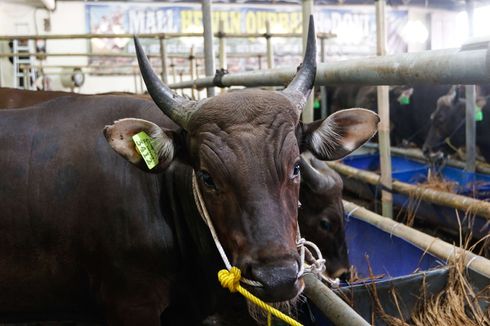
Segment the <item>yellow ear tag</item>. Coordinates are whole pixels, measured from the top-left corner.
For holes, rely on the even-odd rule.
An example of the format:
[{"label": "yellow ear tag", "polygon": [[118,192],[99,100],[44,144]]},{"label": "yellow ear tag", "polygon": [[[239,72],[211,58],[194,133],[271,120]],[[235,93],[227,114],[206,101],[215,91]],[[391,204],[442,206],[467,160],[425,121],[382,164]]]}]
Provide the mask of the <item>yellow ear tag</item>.
[{"label": "yellow ear tag", "polygon": [[153,146],[153,140],[143,131],[139,133],[132,136],[134,142],[138,151],[143,158],[146,164],[150,170],[158,165],[159,160],[155,150]]}]

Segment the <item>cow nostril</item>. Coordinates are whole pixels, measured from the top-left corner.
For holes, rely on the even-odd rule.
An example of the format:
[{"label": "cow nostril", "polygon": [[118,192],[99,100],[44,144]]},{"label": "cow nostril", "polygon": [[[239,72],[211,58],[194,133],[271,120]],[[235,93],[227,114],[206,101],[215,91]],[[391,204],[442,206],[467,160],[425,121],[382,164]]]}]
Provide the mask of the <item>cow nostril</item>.
[{"label": "cow nostril", "polygon": [[286,301],[297,295],[298,289],[298,263],[294,260],[290,260],[286,261],[257,265],[253,265],[251,269],[252,280],[260,282],[263,286],[263,288],[267,293],[267,297],[272,301]]}]

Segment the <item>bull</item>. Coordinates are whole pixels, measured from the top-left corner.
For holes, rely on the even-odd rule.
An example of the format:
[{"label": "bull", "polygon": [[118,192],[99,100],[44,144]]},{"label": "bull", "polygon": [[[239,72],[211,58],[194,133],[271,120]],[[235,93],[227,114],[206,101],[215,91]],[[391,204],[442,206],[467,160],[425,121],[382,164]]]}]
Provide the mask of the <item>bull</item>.
[{"label": "bull", "polygon": [[[424,155],[432,161],[436,161],[449,154],[453,154],[460,148],[465,146],[466,132],[465,124],[466,106],[466,101],[462,92],[463,90],[458,87],[452,87],[449,92],[438,99],[436,108],[430,119],[430,129],[423,146]],[[485,94],[480,94],[476,100],[476,105],[480,111],[482,119],[478,119],[476,123],[476,143],[485,161],[490,162],[490,140],[488,132],[488,120],[487,118],[490,114],[490,109]]]},{"label": "bull", "polygon": [[[230,260],[252,284],[243,284],[250,292],[269,302],[288,301],[298,296],[303,288],[296,242],[300,173],[300,152],[308,150],[320,160],[335,160],[347,155],[373,136],[379,119],[373,112],[360,109],[340,111],[326,119],[308,124],[300,122],[301,111],[312,88],[316,71],[315,35],[310,21],[309,40],[302,67],[282,92],[244,90],[198,101],[191,101],[175,94],[157,79],[137,40],[136,47],[141,71],[150,94],[161,111],[148,101],[129,97],[108,96],[86,97],[60,97],[23,110],[2,110],[0,144],[2,177],[0,181],[1,232],[0,298],[2,318],[22,314],[26,319],[39,320],[48,315],[73,314],[105,319],[109,325],[159,325],[162,312],[164,320],[170,323],[176,307],[186,307],[185,322],[194,323],[232,301],[229,293],[217,285],[215,274],[223,265],[205,222],[201,218],[192,194],[199,191],[224,249]],[[151,137],[158,156],[158,165],[149,171],[131,136],[144,130]],[[177,128],[170,128],[169,117]]]}]

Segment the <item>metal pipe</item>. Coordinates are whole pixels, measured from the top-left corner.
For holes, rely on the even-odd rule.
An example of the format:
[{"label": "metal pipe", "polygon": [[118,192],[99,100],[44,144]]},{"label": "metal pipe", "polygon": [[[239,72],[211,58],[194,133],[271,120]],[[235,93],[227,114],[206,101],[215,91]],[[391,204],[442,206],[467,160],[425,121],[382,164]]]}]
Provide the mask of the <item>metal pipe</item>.
[{"label": "metal pipe", "polygon": [[165,40],[162,38],[159,39],[160,47],[161,69],[161,77],[162,81],[166,84],[168,84],[168,79],[167,74],[168,76],[167,68],[167,64],[168,58],[166,49]]},{"label": "metal pipe", "polygon": [[312,274],[305,274],[303,278],[305,285],[304,293],[322,312],[334,325],[365,326],[371,325],[365,320],[350,306],[329,288],[319,280]]},{"label": "metal pipe", "polygon": [[219,65],[221,69],[227,69],[226,47],[226,42],[224,36],[224,21],[220,19],[219,26],[218,36],[219,40]]},{"label": "metal pipe", "polygon": [[[321,111],[321,117],[322,119],[328,116],[327,107],[328,103],[327,92],[326,87],[322,85],[321,87],[320,85],[320,91]],[[320,42],[320,59],[321,63],[325,63],[325,39],[321,37]]]},{"label": "metal pipe", "polygon": [[[215,72],[214,55],[213,42],[212,23],[211,10],[211,0],[202,0],[202,17],[204,33],[204,42],[205,64],[205,74],[207,77],[214,76]],[[207,86],[207,97],[215,96],[215,88],[211,86]]]},{"label": "metal pipe", "polygon": [[[465,87],[466,99],[466,108],[465,113],[466,119],[465,123],[466,161],[466,171],[471,172],[475,172],[476,160],[476,121],[475,117],[476,93],[476,89],[475,85],[468,85]],[[468,17],[468,25],[469,37],[474,36],[474,4],[473,0],[466,0],[466,9]]]},{"label": "metal pipe", "polygon": [[[194,46],[191,46],[189,57],[189,64],[190,78],[193,79],[195,78],[195,63],[194,50]],[[196,97],[195,95],[195,87],[191,88],[191,97],[194,101]]]},{"label": "metal pipe", "polygon": [[476,112],[475,108],[476,102],[476,90],[475,85],[466,85],[465,88],[466,97],[465,110],[465,117],[466,119],[465,123],[466,149],[466,165],[465,170],[469,172],[475,172],[476,166],[476,121],[475,116]]},{"label": "metal pipe", "polygon": [[[303,43],[302,41],[303,49],[303,55],[305,51],[307,43],[307,38],[309,19],[310,15],[312,15],[313,11],[313,7],[314,5],[313,0],[302,0],[302,23]],[[307,123],[312,122],[314,118],[313,113],[313,100],[315,92],[313,88],[313,90],[308,98],[302,113],[302,121]]]},{"label": "metal pipe", "polygon": [[453,262],[457,260],[460,255],[463,255],[466,267],[487,277],[490,277],[490,260],[466,250],[417,230],[379,215],[353,203],[343,200],[344,210],[348,213],[389,233],[402,238],[424,250],[438,257],[442,260]]},{"label": "metal pipe", "polygon": [[266,22],[266,37],[265,35],[266,40],[266,44],[267,52],[266,50],[267,56],[267,63],[268,69],[272,69],[274,66],[274,55],[271,37],[270,38],[271,30],[270,22],[268,19]]},{"label": "metal pipe", "polygon": [[[487,49],[479,49],[463,51],[456,49],[448,49],[444,50],[435,50],[365,58],[337,61],[333,64],[319,64],[315,85],[340,85],[344,84],[369,85],[462,84],[471,84],[490,83],[490,60],[487,64]],[[223,75],[222,82],[225,86],[278,86],[287,84],[294,76],[297,68],[276,68],[268,70]],[[171,85],[172,88],[187,88],[192,86],[205,87],[213,85],[212,78],[202,78],[195,81],[189,81]]]},{"label": "metal pipe", "polygon": [[[89,33],[87,34],[61,34],[39,35],[4,35],[0,36],[0,41],[9,41],[14,39],[21,40],[59,40],[82,39],[103,38],[107,38],[111,39],[116,38],[133,38],[134,34],[129,33],[113,34],[106,34],[102,33],[98,34],[93,34]],[[147,38],[145,39],[151,38],[158,39],[162,38],[167,39],[183,37],[203,37],[203,33],[187,33],[174,32],[170,33],[144,33],[138,34],[139,39]],[[227,33],[222,37],[229,38],[259,38],[264,37],[264,33]],[[302,33],[272,33],[270,37],[298,38],[302,37]],[[333,33],[317,33],[317,38],[333,38],[337,35]]]},{"label": "metal pipe", "polygon": [[[380,122],[378,125],[378,133],[379,143],[381,179],[380,180],[383,187],[389,191],[382,190],[381,195],[382,215],[391,218],[393,217],[393,210],[392,195],[390,191],[392,187],[392,175],[390,147],[390,137],[389,90],[388,86],[378,86],[377,91],[378,113],[380,117]],[[386,0],[375,0],[376,12],[377,49],[377,56],[383,56],[386,54],[386,36],[385,13]]]}]

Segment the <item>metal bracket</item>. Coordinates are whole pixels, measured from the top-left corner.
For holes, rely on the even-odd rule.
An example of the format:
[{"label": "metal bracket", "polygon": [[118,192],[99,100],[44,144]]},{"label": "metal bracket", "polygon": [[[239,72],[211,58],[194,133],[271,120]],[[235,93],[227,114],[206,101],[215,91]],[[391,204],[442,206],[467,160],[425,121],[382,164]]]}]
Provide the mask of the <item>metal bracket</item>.
[{"label": "metal bracket", "polygon": [[223,76],[229,73],[227,69],[222,68],[220,69],[216,69],[216,71],[215,75],[213,79],[213,84],[217,87],[223,88],[226,87],[222,82],[222,80]]}]

